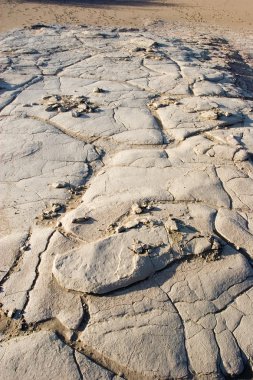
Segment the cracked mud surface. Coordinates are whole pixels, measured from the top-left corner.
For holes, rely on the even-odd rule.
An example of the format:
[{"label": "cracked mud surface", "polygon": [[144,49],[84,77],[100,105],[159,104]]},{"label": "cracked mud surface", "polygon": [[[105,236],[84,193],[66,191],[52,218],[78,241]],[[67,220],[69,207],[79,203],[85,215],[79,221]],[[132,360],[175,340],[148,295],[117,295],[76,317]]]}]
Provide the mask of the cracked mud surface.
[{"label": "cracked mud surface", "polygon": [[0,44],[0,144],[1,148],[0,301],[0,360],[2,376],[6,379],[156,379],[201,379],[252,378],[253,346],[253,211],[253,178],[252,163],[253,141],[253,72],[249,61],[244,60],[246,42],[241,43],[242,51],[236,51],[241,39],[231,36],[231,40],[203,33],[198,36],[189,30],[184,36],[163,27],[148,31],[88,28],[45,27],[38,26],[1,35]]}]

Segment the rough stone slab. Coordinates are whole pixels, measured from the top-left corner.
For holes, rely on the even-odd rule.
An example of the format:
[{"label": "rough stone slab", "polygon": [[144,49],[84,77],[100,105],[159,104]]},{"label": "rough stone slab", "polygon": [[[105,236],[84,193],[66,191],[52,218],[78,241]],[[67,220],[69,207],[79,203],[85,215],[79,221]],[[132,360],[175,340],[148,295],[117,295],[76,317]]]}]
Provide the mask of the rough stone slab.
[{"label": "rough stone slab", "polygon": [[206,137],[201,135],[202,136],[194,136],[190,138],[187,138],[183,141],[177,146],[166,150],[170,161],[172,165],[181,166],[188,164],[192,165],[197,163],[199,164],[204,163],[208,165],[224,165],[225,163],[229,163],[233,161],[234,157],[240,146],[239,143],[235,146],[229,146],[227,140],[222,143],[215,143]]},{"label": "rough stone slab", "polygon": [[236,170],[231,168],[230,170],[223,166],[222,166],[216,171],[223,183],[224,188],[230,196],[232,200],[234,209],[242,210],[248,212],[252,210],[253,204],[252,190],[253,186],[253,180],[245,170]]},{"label": "rough stone slab", "polygon": [[60,340],[56,334],[45,331],[41,331],[30,335],[16,338],[0,343],[1,369],[2,376],[7,379],[25,378],[30,379],[48,379],[57,380],[60,378],[66,378],[75,380],[88,379],[111,380],[115,377],[111,372],[106,370],[88,359],[85,355],[78,353],[74,353],[73,349]]},{"label": "rough stone slab", "polygon": [[59,286],[52,276],[52,272],[51,270],[55,256],[55,252],[58,250],[61,252],[75,248],[75,242],[67,239],[57,232],[56,232],[50,241],[50,245],[43,255],[38,269],[39,275],[29,294],[29,300],[24,311],[24,316],[27,322],[45,321],[52,318],[56,318],[66,327],[71,330],[77,329],[81,322],[83,317],[83,308],[80,295],[64,291]]},{"label": "rough stone slab", "polygon": [[168,185],[168,189],[177,201],[192,200],[197,202],[201,201],[208,204],[212,206],[218,206],[230,207],[230,200],[228,196],[225,192],[213,168],[203,169],[199,168],[197,169],[191,169],[187,172],[182,171],[178,171],[177,181],[170,180]]},{"label": "rough stone slab", "polygon": [[103,294],[119,288],[124,287],[144,279],[165,266],[170,262],[176,259],[178,255],[173,253],[170,249],[168,242],[167,232],[163,226],[154,226],[150,228],[143,226],[143,227],[130,230],[90,244],[81,246],[78,249],[56,257],[53,268],[53,274],[62,286],[66,288],[87,293],[94,293]]},{"label": "rough stone slab", "polygon": [[[158,275],[158,280],[160,285],[169,295],[174,302],[189,302],[189,305],[185,304],[185,310],[187,317],[199,319],[198,309],[194,303],[195,301],[199,301],[200,307],[204,306],[211,307],[214,311],[217,307],[222,310],[224,304],[211,306],[212,302],[216,303],[223,294],[227,292],[229,293],[234,285],[240,284],[242,290],[245,282],[249,288],[247,280],[250,279],[252,283],[252,269],[245,257],[229,247],[224,248],[226,254],[219,260],[215,260],[210,262],[206,262],[202,259],[194,261],[189,265],[185,263],[181,265],[175,264]],[[226,305],[236,295],[230,295],[229,299],[224,301]],[[240,287],[236,292],[240,294]],[[184,271],[188,266],[188,272]],[[171,276],[172,272],[175,276]]]},{"label": "rough stone slab", "polygon": [[109,297],[89,297],[89,303],[90,321],[81,336],[84,345],[95,349],[97,355],[116,369],[121,367],[129,377],[141,379],[152,379],[183,378],[188,376],[187,359],[184,345],[183,328],[179,317],[172,304],[164,293],[151,282],[144,281],[141,285],[133,287],[130,291],[125,290],[117,292]]},{"label": "rough stone slab", "polygon": [[80,371],[82,374],[82,380],[88,380],[92,379],[101,380],[121,380],[122,378],[118,376],[113,376],[115,375],[111,372],[93,362],[84,355],[80,353],[77,351],[75,351],[75,357],[79,367]]},{"label": "rough stone slab", "polygon": [[21,262],[4,284],[3,284],[0,296],[0,300],[3,306],[3,308],[11,313],[15,313],[15,311],[22,311],[26,303],[29,292],[37,276],[36,272],[41,256],[46,249],[51,237],[55,231],[51,228],[45,228],[35,227],[32,232],[27,247],[21,257]]},{"label": "rough stone slab", "polygon": [[[248,298],[242,299],[241,293],[252,287],[252,268],[244,257],[226,246],[220,260],[206,263],[196,260],[191,263],[175,264],[171,267],[156,275],[154,279],[167,294],[175,305],[185,325],[186,345],[191,367],[195,373],[207,376],[217,375],[222,377],[220,370],[220,361],[223,374],[235,376],[240,374],[245,367],[240,353],[241,341],[232,333],[240,324],[243,313],[250,316],[252,310]],[[245,310],[247,303],[250,307]],[[249,326],[250,320],[245,323]]]},{"label": "rough stone slab", "polygon": [[223,209],[220,209],[217,215],[215,222],[216,228],[219,233],[227,240],[233,244],[237,249],[242,248],[247,251],[247,252],[252,258],[253,252],[252,254],[253,235],[250,230],[248,230],[247,226],[247,222],[240,214],[235,211]]},{"label": "rough stone slab", "polygon": [[[166,169],[152,167],[150,168],[109,167],[105,172],[103,169],[93,181],[90,187],[83,197],[83,202],[87,203],[92,202],[94,204],[103,203],[103,205],[108,204],[118,204],[128,202],[137,202],[145,199],[156,200],[171,200],[173,199],[166,187],[167,180],[174,175],[177,169],[166,170]],[[149,182],[149,186],[145,185]],[[106,189],[105,193],[102,189]]]},{"label": "rough stone slab", "polygon": [[225,330],[220,333],[216,335],[217,342],[220,348],[220,353],[222,361],[222,365],[225,366],[223,370],[224,374],[233,375],[239,375],[243,372],[244,366],[240,350],[232,333],[228,330]]},{"label": "rough stone slab", "polygon": [[19,233],[15,233],[1,238],[0,241],[0,280],[1,281],[10,269],[11,267],[14,263],[20,252],[20,250],[24,245],[25,242],[27,238],[27,234]]},{"label": "rough stone slab", "polygon": [[164,150],[146,149],[128,149],[130,150],[121,151],[112,157],[110,163],[111,166],[117,166],[121,167],[124,166],[129,167],[129,166],[146,168],[153,167],[162,168],[166,167],[171,166],[169,161],[166,159],[168,158],[167,154]]},{"label": "rough stone slab", "polygon": [[78,380],[81,378],[73,356],[73,350],[58,339],[56,335],[49,332],[40,332],[24,337],[15,338],[0,345],[2,374],[7,379],[21,378],[38,379],[59,379],[59,376],[63,378],[67,376],[69,378]]},{"label": "rough stone slab", "polygon": [[65,189],[54,189],[51,184],[58,181],[62,181],[67,182],[71,185],[79,185],[84,183],[89,171],[87,163],[96,160],[98,156],[93,147],[66,135],[47,123],[31,119],[21,118],[12,118],[0,120],[1,150],[1,160],[4,164],[3,170],[1,170],[0,186],[1,190],[1,214],[2,218],[1,229],[2,233],[8,233],[10,229],[14,231],[28,230],[35,217],[53,201],[59,201],[64,203],[68,195]]},{"label": "rough stone slab", "polygon": [[[248,114],[248,110],[245,107],[245,103],[238,99],[231,99],[231,102],[228,102],[227,98],[223,97],[218,98],[214,96],[208,97],[194,97],[186,97],[179,100],[171,98],[168,106],[160,107],[159,102],[155,102],[159,108],[157,109],[157,113],[167,133],[175,140],[181,141],[192,135],[202,132],[213,130],[215,131],[219,128],[229,127],[225,132],[228,136],[235,131],[229,131],[233,126],[237,127],[244,124],[244,118]],[[244,111],[246,114],[244,117]]]}]

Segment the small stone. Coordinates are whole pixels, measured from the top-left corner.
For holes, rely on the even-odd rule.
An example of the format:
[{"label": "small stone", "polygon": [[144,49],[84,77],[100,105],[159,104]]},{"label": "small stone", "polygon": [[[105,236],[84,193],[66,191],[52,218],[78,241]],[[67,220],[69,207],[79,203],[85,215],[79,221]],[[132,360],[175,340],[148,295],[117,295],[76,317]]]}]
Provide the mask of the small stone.
[{"label": "small stone", "polygon": [[141,254],[150,253],[151,251],[151,246],[147,244],[143,243],[140,241],[135,241],[132,246],[132,251],[137,254]]},{"label": "small stone", "polygon": [[174,232],[174,231],[178,231],[178,227],[176,221],[174,219],[170,218],[169,218],[166,223],[165,226],[169,231]]},{"label": "small stone", "polygon": [[102,88],[96,87],[93,89],[93,93],[103,93],[104,91]]},{"label": "small stone", "polygon": [[63,205],[59,203],[53,203],[52,206],[52,212],[54,213],[59,211],[63,209]]},{"label": "small stone", "polygon": [[81,116],[81,113],[75,110],[73,110],[71,114],[73,115],[71,116],[77,118]]},{"label": "small stone", "polygon": [[146,51],[146,48],[140,47],[136,47],[132,49],[132,52],[135,52]]},{"label": "small stone", "polygon": [[212,246],[212,250],[220,250],[221,246],[218,240],[214,239],[213,238]]},{"label": "small stone", "polygon": [[87,222],[89,219],[89,217],[83,216],[85,217],[74,218],[72,221],[72,223],[77,224],[81,224]]},{"label": "small stone", "polygon": [[15,308],[13,310],[9,310],[7,311],[7,315],[9,318],[13,318],[12,317],[14,314],[16,310]]},{"label": "small stone", "polygon": [[213,149],[209,149],[207,153],[208,156],[210,157],[214,157],[215,155],[215,151]]},{"label": "small stone", "polygon": [[133,220],[128,222],[124,225],[125,230],[126,229],[129,229],[137,227],[140,223],[142,221],[138,220]]},{"label": "small stone", "polygon": [[218,118],[218,114],[217,110],[209,110],[211,111],[206,111],[201,113],[201,119],[204,120],[217,120]]},{"label": "small stone", "polygon": [[116,227],[115,231],[116,233],[120,233],[125,231],[125,227],[123,226],[120,226]]},{"label": "small stone", "polygon": [[45,110],[48,112],[50,112],[54,111],[58,109],[58,104],[52,104],[54,105],[49,105],[48,108],[47,106]]},{"label": "small stone", "polygon": [[61,106],[59,110],[61,111],[59,112],[66,112],[70,109],[69,108],[62,106]]},{"label": "small stone", "polygon": [[88,110],[88,105],[86,104],[80,104],[82,105],[78,105],[77,112],[81,113],[80,114],[84,112],[87,112]]},{"label": "small stone", "polygon": [[65,188],[69,186],[69,184],[65,182],[55,182],[57,183],[52,183],[51,187],[52,186],[54,188]]},{"label": "small stone", "polygon": [[23,245],[20,249],[21,252],[24,252],[30,250],[30,244],[26,243],[28,244]]},{"label": "small stone", "polygon": [[27,331],[29,327],[27,323],[24,321],[22,321],[20,328],[21,331]]},{"label": "small stone", "polygon": [[140,204],[139,206],[136,202],[136,204],[133,204],[131,208],[132,213],[137,214],[141,214],[143,210],[142,209],[140,206]]},{"label": "small stone", "polygon": [[221,247],[218,241],[214,240],[212,244],[211,250],[205,255],[204,255],[207,262],[210,262],[215,261],[220,259],[220,255]]},{"label": "small stone", "polygon": [[138,254],[142,254],[144,251],[142,244],[139,242],[135,242],[132,246],[132,250],[133,252]]}]

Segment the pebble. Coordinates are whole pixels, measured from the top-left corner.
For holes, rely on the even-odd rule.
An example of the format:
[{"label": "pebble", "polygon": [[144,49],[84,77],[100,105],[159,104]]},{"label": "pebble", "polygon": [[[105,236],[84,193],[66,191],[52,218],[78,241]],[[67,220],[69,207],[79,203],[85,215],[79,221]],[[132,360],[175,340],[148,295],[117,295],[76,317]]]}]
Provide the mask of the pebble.
[{"label": "pebble", "polygon": [[80,224],[85,223],[89,220],[89,217],[83,216],[85,217],[81,217],[72,219],[72,223],[76,224]]},{"label": "pebble", "polygon": [[69,184],[65,182],[55,182],[54,184],[53,182],[51,186],[54,188],[56,188],[56,189],[69,187]]}]

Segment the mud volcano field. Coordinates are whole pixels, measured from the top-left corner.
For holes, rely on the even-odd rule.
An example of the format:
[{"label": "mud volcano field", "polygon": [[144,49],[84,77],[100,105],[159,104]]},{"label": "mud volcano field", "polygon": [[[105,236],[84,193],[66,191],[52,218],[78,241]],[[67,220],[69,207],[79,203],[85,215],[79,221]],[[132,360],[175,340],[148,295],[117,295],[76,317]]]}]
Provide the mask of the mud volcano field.
[{"label": "mud volcano field", "polygon": [[226,38],[210,33],[192,33],[177,35],[158,27],[152,31],[120,28],[70,27],[36,25],[28,28],[2,34],[0,40],[0,155],[1,159],[0,184],[0,352],[1,378],[8,380],[109,380],[123,379],[136,380],[253,378],[251,368],[253,357],[253,178],[252,163],[253,141],[253,76],[251,66]]}]

